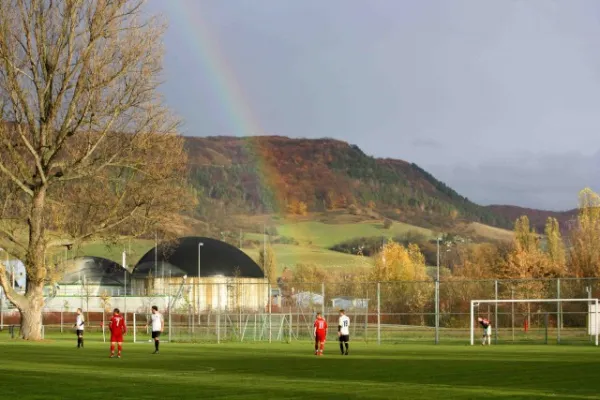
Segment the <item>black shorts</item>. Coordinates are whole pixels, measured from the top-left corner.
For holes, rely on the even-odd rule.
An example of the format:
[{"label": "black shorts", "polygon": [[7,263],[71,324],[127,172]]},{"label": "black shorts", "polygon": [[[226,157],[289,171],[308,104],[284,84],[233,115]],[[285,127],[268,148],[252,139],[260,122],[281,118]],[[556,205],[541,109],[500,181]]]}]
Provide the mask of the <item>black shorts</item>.
[{"label": "black shorts", "polygon": [[342,335],[339,337],[339,341],[342,342],[349,342],[349,335]]},{"label": "black shorts", "polygon": [[79,336],[83,336],[84,331],[82,330],[76,330],[76,335]]},{"label": "black shorts", "polygon": [[160,331],[152,331],[152,337],[153,339],[158,338],[160,337],[161,333]]}]

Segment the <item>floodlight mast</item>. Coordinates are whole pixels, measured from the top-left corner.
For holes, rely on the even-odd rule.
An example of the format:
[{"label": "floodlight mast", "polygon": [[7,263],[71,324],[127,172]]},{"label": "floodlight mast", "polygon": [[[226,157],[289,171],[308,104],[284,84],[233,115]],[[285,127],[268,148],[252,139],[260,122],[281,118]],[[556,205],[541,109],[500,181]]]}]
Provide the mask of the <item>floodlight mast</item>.
[{"label": "floodlight mast", "polygon": [[[589,305],[592,301],[595,305],[594,315],[595,315],[595,326],[593,331],[595,338],[595,346],[599,346],[600,320],[598,319],[600,315],[599,298],[587,298],[579,299],[508,299],[504,300],[498,299],[488,300],[490,299],[478,300],[471,300],[470,305],[470,344],[474,346],[474,310],[475,304],[479,305],[481,303],[492,303],[497,305],[499,303],[521,303],[525,302],[538,303],[551,303],[574,302],[584,302]],[[495,329],[499,329],[496,325]]]}]

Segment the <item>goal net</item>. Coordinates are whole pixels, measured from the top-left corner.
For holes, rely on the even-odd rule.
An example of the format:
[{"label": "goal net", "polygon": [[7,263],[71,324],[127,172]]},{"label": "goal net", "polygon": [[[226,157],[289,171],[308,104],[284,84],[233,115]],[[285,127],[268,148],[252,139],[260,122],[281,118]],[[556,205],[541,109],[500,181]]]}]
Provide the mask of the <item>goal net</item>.
[{"label": "goal net", "polygon": [[597,298],[581,299],[493,299],[471,300],[470,307],[470,344],[474,345],[483,335],[483,330],[477,321],[479,317],[487,319],[492,326],[491,343],[558,343],[591,343],[598,346],[598,336],[600,332],[600,308]]}]

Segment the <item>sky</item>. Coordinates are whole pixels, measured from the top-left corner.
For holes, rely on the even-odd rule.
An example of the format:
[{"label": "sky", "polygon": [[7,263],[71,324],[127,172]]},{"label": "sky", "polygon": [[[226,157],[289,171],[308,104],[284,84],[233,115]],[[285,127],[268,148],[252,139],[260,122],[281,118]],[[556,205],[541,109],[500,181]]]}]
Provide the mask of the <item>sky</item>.
[{"label": "sky", "polygon": [[183,134],[195,136],[269,134],[310,138],[331,137],[355,144],[372,156],[398,158],[414,162],[473,201],[483,204],[506,204],[554,210],[570,209],[577,206],[577,192],[587,186],[600,190],[600,2],[593,0],[268,0],[149,0],[147,12],[164,14],[170,24],[165,37],[165,82],[161,89],[169,105],[184,119]]}]

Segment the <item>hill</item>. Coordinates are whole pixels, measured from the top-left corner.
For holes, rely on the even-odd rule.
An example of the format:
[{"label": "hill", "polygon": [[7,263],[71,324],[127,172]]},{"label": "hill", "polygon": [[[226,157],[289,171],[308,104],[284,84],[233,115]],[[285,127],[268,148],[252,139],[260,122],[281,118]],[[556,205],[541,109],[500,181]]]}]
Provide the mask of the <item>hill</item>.
[{"label": "hill", "polygon": [[559,212],[555,211],[549,211],[506,205],[492,205],[485,207],[493,213],[510,221],[514,221],[521,216],[525,215],[529,218],[531,226],[535,228],[538,233],[543,233],[544,231],[547,218],[551,217],[557,219],[562,230],[567,230],[570,225],[576,218],[578,213],[577,209]]},{"label": "hill", "polygon": [[233,214],[257,215],[285,213],[303,215],[309,212],[323,212],[335,210],[345,210],[351,214],[371,215],[374,219],[383,217],[427,228],[450,228],[458,221],[482,223],[499,227],[508,227],[512,224],[510,220],[488,208],[475,204],[446,185],[418,166],[401,160],[375,158],[367,155],[356,146],[334,139],[294,139],[278,136],[261,136],[247,138],[229,137],[185,138],[189,156],[191,181],[201,199],[197,216],[214,224]]}]

